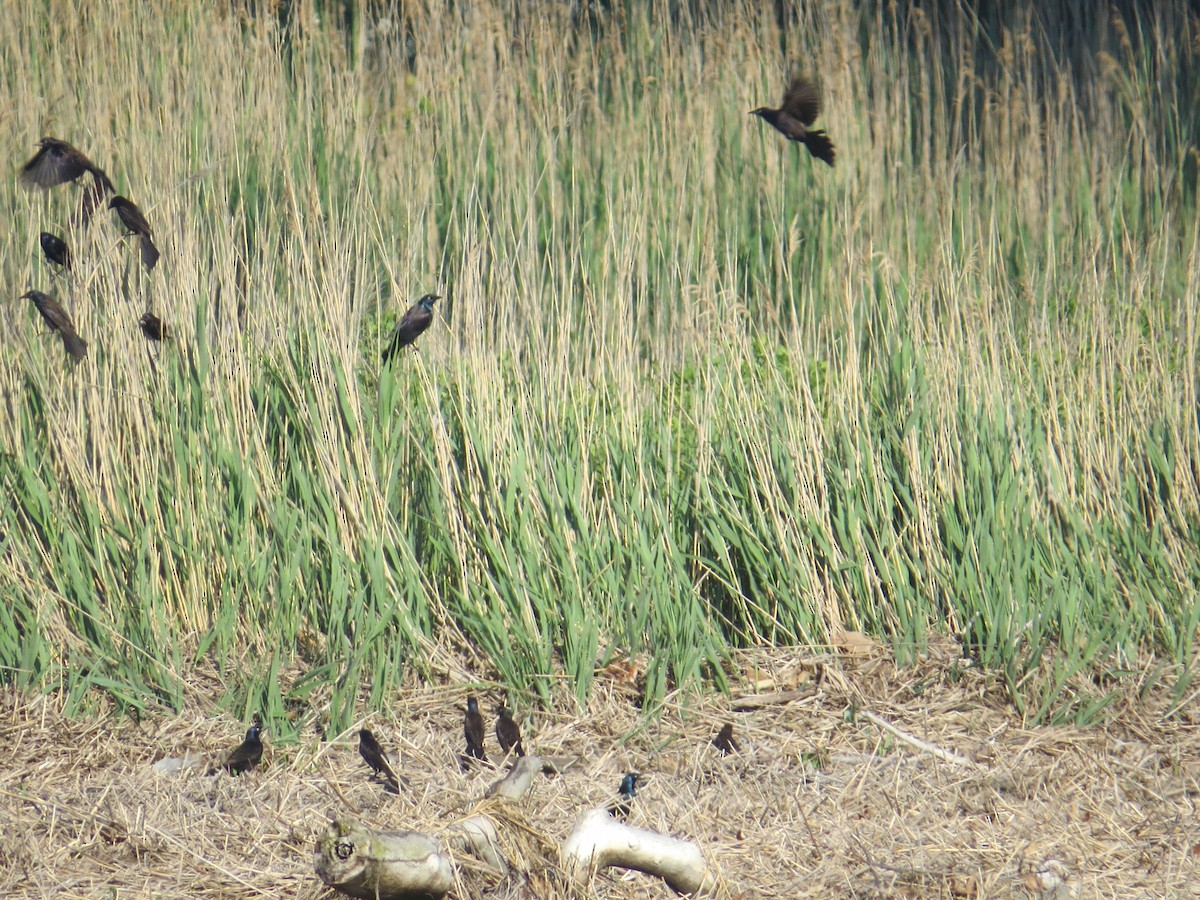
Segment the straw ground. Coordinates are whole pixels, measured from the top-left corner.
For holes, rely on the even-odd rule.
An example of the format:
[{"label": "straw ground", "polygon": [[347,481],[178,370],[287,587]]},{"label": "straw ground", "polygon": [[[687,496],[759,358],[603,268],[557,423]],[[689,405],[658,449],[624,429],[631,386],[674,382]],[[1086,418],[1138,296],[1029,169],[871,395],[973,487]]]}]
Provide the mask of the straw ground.
[{"label": "straw ground", "polygon": [[[900,667],[877,647],[858,646],[853,655],[778,652],[740,655],[733,699],[671,694],[662,718],[646,717],[635,707],[637,663],[600,674],[591,712],[579,717],[569,694],[525,723],[530,746],[540,754],[578,757],[578,764],[562,776],[538,780],[529,802],[507,812],[480,800],[495,770],[460,771],[462,687],[409,685],[367,722],[396,751],[410,784],[397,798],[385,792],[358,757],[352,731],[329,743],[318,739],[320,710],[298,711],[301,740],[285,747],[269,746],[262,768],[244,777],[154,774],[153,762],[192,750],[216,761],[241,737],[242,723],[198,712],[135,721],[104,718],[64,719],[54,702],[5,693],[0,721],[6,753],[0,765],[1,891],[6,896],[330,897],[312,871],[314,836],[334,816],[351,815],[374,827],[422,830],[441,836],[479,807],[497,817],[517,870],[504,879],[457,851],[455,898],[572,896],[554,865],[554,850],[581,809],[611,803],[623,771],[644,772],[631,823],[695,840],[722,878],[722,896],[751,898],[862,897],[1191,896],[1200,880],[1200,721],[1167,714],[1170,692],[1147,681],[1129,687],[1103,728],[1023,727],[995,679],[959,660],[955,645],[943,643],[912,667]],[[666,887],[638,874],[607,872],[581,897],[642,898],[670,896]],[[734,721],[739,754],[723,758],[709,742],[725,721]]]}]

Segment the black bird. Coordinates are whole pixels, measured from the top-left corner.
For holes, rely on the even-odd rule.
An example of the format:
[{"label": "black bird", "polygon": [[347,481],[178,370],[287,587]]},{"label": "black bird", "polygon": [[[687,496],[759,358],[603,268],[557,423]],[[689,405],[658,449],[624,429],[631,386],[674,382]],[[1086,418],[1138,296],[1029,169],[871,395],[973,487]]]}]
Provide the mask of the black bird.
[{"label": "black bird", "polygon": [[359,730],[359,752],[362,758],[377,776],[381,775],[386,783],[386,789],[393,793],[399,793],[399,781],[386,754],[371,732],[366,728]]},{"label": "black bird", "polygon": [[63,239],[51,233],[43,231],[40,235],[40,242],[41,248],[47,260],[67,270],[71,270],[71,254],[68,246]]},{"label": "black bird", "polygon": [[31,299],[52,331],[60,334],[64,347],[69,354],[77,360],[82,360],[87,354],[87,342],[77,334],[71,318],[55,300],[43,292],[31,290],[21,296],[21,299]]},{"label": "black bird", "polygon": [[733,728],[732,723],[725,723],[711,743],[725,756],[732,752],[736,753],[739,748],[738,743],[732,738]]},{"label": "black bird", "polygon": [[107,176],[80,151],[68,143],[51,137],[45,137],[38,141],[39,149],[32,159],[24,165],[20,178],[23,184],[29,187],[35,186],[47,189],[75,180],[87,172],[107,182]]},{"label": "black bird", "polygon": [[426,294],[413,306],[407,310],[396,327],[391,340],[381,356],[385,365],[390,362],[401,349],[416,340],[431,325],[433,305],[436,300],[440,299],[440,295]]},{"label": "black bird", "polygon": [[88,225],[96,209],[100,207],[106,197],[116,193],[115,187],[104,172],[96,167],[92,169],[93,182],[91,186],[85,189],[80,208],[74,219],[74,223],[84,226]]},{"label": "black bird", "polygon": [[152,270],[158,261],[160,254],[152,239],[151,230],[146,219],[139,208],[133,203],[123,196],[114,196],[109,203],[109,208],[115,210],[123,225],[128,229],[127,236],[139,236],[141,243],[141,259],[147,270]]},{"label": "black bird", "polygon": [[497,712],[499,716],[495,729],[497,739],[503,752],[507,755],[510,751],[514,751],[517,756],[524,756],[525,754],[522,744],[519,726],[512,717],[508,708],[502,705]]},{"label": "black bird", "polygon": [[477,699],[473,696],[468,696],[464,722],[464,734],[467,747],[467,755],[479,760],[486,760],[486,755],[484,749],[484,741],[485,727],[483,717],[479,710]]},{"label": "black bird", "polygon": [[821,103],[819,90],[811,80],[801,75],[795,75],[785,94],[780,109],[762,107],[752,110],[750,114],[760,116],[790,140],[804,143],[811,154],[829,165],[834,166],[835,148],[824,130],[815,130],[808,128],[819,115]]},{"label": "black bird", "polygon": [[156,342],[160,342],[167,337],[167,331],[166,327],[160,318],[150,312],[146,312],[139,320],[139,325],[145,337]]},{"label": "black bird", "polygon": [[632,802],[636,795],[636,788],[640,773],[628,772],[621,780],[618,791],[620,798],[607,808],[612,816],[627,819],[631,810]]},{"label": "black bird", "polygon": [[232,751],[226,761],[221,765],[210,770],[208,774],[215,774],[220,771],[226,771],[235,776],[245,773],[256,767],[261,760],[263,749],[261,738],[262,726],[256,721],[248,730],[244,741]]}]

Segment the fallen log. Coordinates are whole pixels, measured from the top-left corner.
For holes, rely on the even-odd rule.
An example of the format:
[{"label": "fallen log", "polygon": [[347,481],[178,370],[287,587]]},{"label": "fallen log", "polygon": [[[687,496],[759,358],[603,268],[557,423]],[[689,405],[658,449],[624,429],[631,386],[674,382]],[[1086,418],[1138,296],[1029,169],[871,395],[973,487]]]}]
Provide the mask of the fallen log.
[{"label": "fallen log", "polygon": [[353,897],[381,900],[435,900],[444,896],[453,885],[453,874],[450,860],[441,850],[437,841],[428,835],[411,831],[381,831],[367,828],[351,821],[334,820],[319,839],[314,864],[317,873],[327,885]]}]

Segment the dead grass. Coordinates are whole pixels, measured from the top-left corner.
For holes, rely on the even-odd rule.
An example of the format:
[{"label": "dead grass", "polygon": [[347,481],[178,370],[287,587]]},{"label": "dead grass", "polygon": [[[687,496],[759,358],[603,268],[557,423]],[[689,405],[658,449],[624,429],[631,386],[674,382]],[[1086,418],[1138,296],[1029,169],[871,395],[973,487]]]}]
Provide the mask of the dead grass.
[{"label": "dead grass", "polygon": [[[1025,728],[985,672],[959,669],[954,644],[945,644],[914,667],[901,669],[883,655],[820,658],[776,651],[748,656],[732,707],[729,698],[676,695],[662,720],[644,720],[625,681],[601,680],[591,713],[584,719],[562,710],[539,712],[524,723],[528,742],[539,754],[578,756],[581,764],[560,778],[538,780],[528,803],[508,817],[529,872],[503,881],[460,853],[456,898],[562,896],[556,873],[541,870],[581,809],[611,801],[622,772],[633,768],[646,775],[631,822],[698,841],[732,897],[845,897],[1034,896],[1061,874],[1075,897],[1194,897],[1200,889],[1200,731],[1195,698],[1170,718],[1167,688],[1129,689],[1103,728]],[[439,834],[474,811],[495,771],[459,771],[462,690],[422,685],[395,698],[396,722],[369,721],[387,747],[399,747],[410,786],[395,798],[371,780],[352,739],[323,743],[306,724],[300,744],[268,748],[262,769],[244,777],[155,774],[150,764],[192,749],[216,761],[241,738],[242,724],[197,712],[156,720],[65,719],[53,699],[0,694],[0,828],[0,895],[73,897],[331,897],[312,871],[314,838],[332,816],[350,815],[373,827],[417,829]],[[604,898],[668,897],[671,892],[643,875],[609,872],[596,879],[594,895]],[[963,765],[917,748],[865,720],[870,711],[916,738],[967,759]],[[720,724],[732,719],[741,754],[723,759],[708,743]]]}]

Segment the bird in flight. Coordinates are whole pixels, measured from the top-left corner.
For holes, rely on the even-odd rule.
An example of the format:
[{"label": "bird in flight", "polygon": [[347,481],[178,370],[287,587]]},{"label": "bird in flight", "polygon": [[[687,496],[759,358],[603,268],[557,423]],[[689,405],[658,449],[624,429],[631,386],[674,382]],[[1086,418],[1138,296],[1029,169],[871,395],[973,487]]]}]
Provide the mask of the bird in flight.
[{"label": "bird in flight", "polygon": [[414,342],[431,325],[433,305],[436,300],[441,299],[439,294],[426,294],[404,314],[394,331],[391,340],[382,355],[383,364],[388,364],[402,348]]},{"label": "bird in flight", "polygon": [[88,172],[92,175],[92,185],[85,189],[83,200],[75,221],[85,226],[105,196],[115,193],[115,188],[105,172],[97,166],[82,152],[67,142],[46,136],[38,142],[39,150],[24,166],[20,178],[25,186],[49,189],[65,183],[75,181]]},{"label": "bird in flight", "polygon": [[37,309],[52,331],[60,335],[65,349],[75,360],[82,360],[87,354],[87,342],[76,333],[72,320],[62,307],[51,297],[41,291],[31,290],[22,295],[21,299],[31,299]]},{"label": "bird in flight", "polygon": [[819,90],[813,81],[802,75],[795,75],[792,80],[779,108],[759,107],[750,113],[763,119],[790,140],[803,143],[812,155],[830,165],[834,166],[835,148],[824,130],[816,130],[809,127],[820,114],[821,102]]}]

